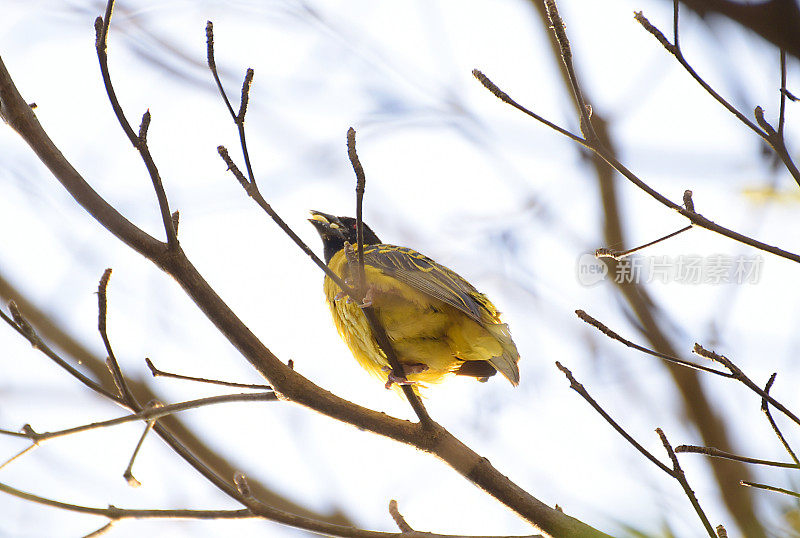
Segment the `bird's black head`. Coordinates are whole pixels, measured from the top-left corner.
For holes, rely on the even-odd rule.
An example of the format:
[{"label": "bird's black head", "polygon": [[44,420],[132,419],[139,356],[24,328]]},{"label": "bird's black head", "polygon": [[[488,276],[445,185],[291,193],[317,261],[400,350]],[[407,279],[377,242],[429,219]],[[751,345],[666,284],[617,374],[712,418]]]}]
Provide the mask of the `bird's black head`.
[{"label": "bird's black head", "polygon": [[[355,247],[357,244],[357,232],[356,230],[357,222],[355,218],[342,216],[338,217],[317,211],[311,211],[312,216],[309,220],[319,233],[323,241],[325,262],[328,263],[333,256],[344,247],[346,241]],[[380,239],[376,235],[367,224],[362,222],[363,226],[364,244],[368,245],[381,243]]]}]

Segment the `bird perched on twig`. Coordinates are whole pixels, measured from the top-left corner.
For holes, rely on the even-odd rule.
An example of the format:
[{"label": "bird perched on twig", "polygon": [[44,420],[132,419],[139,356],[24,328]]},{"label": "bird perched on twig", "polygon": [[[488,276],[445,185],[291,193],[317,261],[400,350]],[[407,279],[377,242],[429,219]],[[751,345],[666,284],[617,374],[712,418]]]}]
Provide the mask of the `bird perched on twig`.
[{"label": "bird perched on twig", "polygon": [[[360,306],[346,296],[330,277],[325,277],[324,290],[337,330],[361,366],[386,382],[387,388],[394,383],[424,384],[438,382],[451,374],[475,377],[484,382],[499,371],[515,386],[519,383],[519,355],[506,324],[502,323],[499,313],[489,299],[458,274],[412,249],[383,243],[367,225],[362,222],[364,241],[364,265],[369,301],[394,348],[406,379],[393,377],[386,356],[374,338],[368,321]],[[356,219],[349,217],[337,217],[313,210],[311,221],[323,240],[325,262],[334,273],[347,282],[355,281],[345,250],[346,243],[357,249]]]}]

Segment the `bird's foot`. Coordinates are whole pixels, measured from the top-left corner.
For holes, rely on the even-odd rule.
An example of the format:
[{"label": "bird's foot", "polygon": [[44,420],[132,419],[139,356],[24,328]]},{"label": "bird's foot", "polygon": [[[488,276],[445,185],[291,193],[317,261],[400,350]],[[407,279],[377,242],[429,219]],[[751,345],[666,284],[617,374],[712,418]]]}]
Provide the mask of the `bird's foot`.
[{"label": "bird's foot", "polygon": [[366,308],[372,306],[373,300],[373,286],[370,284],[368,287],[361,304],[359,306],[362,308]]},{"label": "bird's foot", "polygon": [[[350,298],[345,290],[340,290],[334,297],[334,301],[338,301],[345,297],[349,297],[347,300],[348,304],[352,302],[352,298]],[[348,286],[353,287],[353,280],[349,277],[344,279],[344,283]]]},{"label": "bird's foot", "polygon": [[[370,283],[367,288],[366,292],[359,307],[364,308],[372,306],[373,298],[373,287]],[[354,302],[352,297],[344,290],[340,290],[334,297],[334,301],[338,301],[346,297],[347,304],[350,304]],[[352,286],[352,282],[348,279],[344,281],[347,285]]]},{"label": "bird's foot", "polygon": [[406,376],[426,371],[430,368],[426,365],[421,363],[417,363],[413,364],[407,364],[401,365],[403,372],[402,376],[396,376],[389,366],[383,367],[383,371],[388,372],[387,382],[384,388],[389,389],[393,384],[402,385],[413,385],[418,382],[413,381],[409,381]]},{"label": "bird's foot", "polygon": [[[334,301],[338,301],[347,296],[348,295],[346,291],[342,290],[341,291],[337,293],[334,297]],[[348,302],[352,301],[351,300],[348,296]]]}]

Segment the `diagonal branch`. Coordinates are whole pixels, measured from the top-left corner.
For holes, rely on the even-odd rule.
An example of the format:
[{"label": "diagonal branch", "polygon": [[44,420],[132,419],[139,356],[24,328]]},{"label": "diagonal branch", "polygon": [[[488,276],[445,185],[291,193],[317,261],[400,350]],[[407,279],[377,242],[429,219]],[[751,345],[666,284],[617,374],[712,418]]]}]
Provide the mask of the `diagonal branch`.
[{"label": "diagonal branch", "polygon": [[90,389],[102,395],[111,400],[121,404],[121,399],[119,395],[111,392],[76,369],[65,361],[48,346],[38,335],[28,322],[21,314],[15,302],[10,300],[9,308],[12,313],[13,319],[9,318],[5,313],[0,310],[0,317],[20,334],[29,341],[34,348],[42,352],[62,368]]},{"label": "diagonal branch", "polygon": [[114,520],[129,518],[133,519],[156,518],[212,519],[236,519],[257,517],[247,509],[237,510],[160,510],[138,509],[125,509],[112,506],[105,508],[88,507],[49,499],[14,488],[6,484],[0,483],[0,491],[28,501],[74,512],[102,516]]},{"label": "diagonal branch", "polygon": [[[151,421],[179,412],[222,403],[239,402],[276,401],[278,397],[272,392],[260,392],[258,393],[241,393],[220,395],[166,405],[147,408],[135,413],[120,417],[50,432],[36,432],[31,428],[25,428],[23,433],[13,435],[27,437],[37,444],[49,440],[75,434],[102,428],[110,427],[130,422]],[[14,433],[0,430],[2,434]]]},{"label": "diagonal branch", "polygon": [[676,454],[660,427],[656,431],[673,464],[672,475],[680,484],[690,501],[698,516],[701,520],[707,532],[711,538],[718,538],[713,527],[704,512],[694,492],[691,488],[680,465]]},{"label": "diagonal branch", "polygon": [[712,527],[689,485],[684,473],[680,466],[674,451],[660,428],[655,429],[673,464],[671,469],[637,441],[605,411],[601,405],[592,397],[581,383],[577,381],[570,370],[557,361],[556,366],[567,378],[570,383],[570,388],[575,391],[610,425],[632,446],[661,470],[677,481],[678,481],[709,534],[712,538],[716,538]]},{"label": "diagonal branch", "polygon": [[[761,410],[766,416],[773,430],[788,453],[791,458],[796,464],[800,465],[800,461],[794,451],[791,447],[773,418],[769,408],[769,404],[766,398],[762,396]],[[775,380],[777,373],[773,373],[770,377],[763,391],[768,394]]]},{"label": "diagonal branch", "polygon": [[668,362],[692,369],[728,378],[734,378],[733,374],[693,363],[668,354],[662,353],[642,346],[624,338],[582,310],[576,310],[575,313],[581,320],[594,327],[608,337],[619,342],[628,347],[642,352],[655,357],[660,358]]},{"label": "diagonal branch", "polygon": [[768,392],[757,385],[737,366],[728,358],[713,351],[705,349],[699,343],[694,344],[693,352],[712,361],[722,365],[729,370],[733,377],[754,392],[762,397],[762,399],[768,402],[796,424],[800,426],[800,418],[780,402],[770,395]]},{"label": "diagonal branch", "polygon": [[[364,245],[362,213],[366,179],[364,171],[357,154],[355,142],[355,131],[351,126],[347,133],[347,141],[348,155],[357,178],[356,187],[356,213],[357,235],[357,283],[356,290],[360,298],[358,303],[369,323],[371,330],[381,349],[385,354],[391,368],[391,372],[395,379],[405,379],[405,373],[393,345],[372,305],[364,302],[368,291],[364,263]],[[411,385],[404,383],[401,388],[412,408],[422,424],[427,427],[432,421],[418,394]],[[391,376],[386,388],[392,385]]]},{"label": "diagonal branch", "polygon": [[112,269],[108,268],[104,272],[100,280],[98,288],[98,328],[107,353],[107,363],[113,379],[122,401],[127,405],[139,411],[139,406],[135,398],[128,387],[113,350],[107,332],[107,288]]},{"label": "diagonal branch", "polygon": [[741,456],[725,451],[717,449],[713,447],[707,447],[691,445],[680,445],[674,449],[676,453],[688,453],[703,454],[712,457],[727,459],[750,464],[760,465],[783,468],[791,468],[796,469],[800,468],[800,464],[796,463],[781,462]]}]

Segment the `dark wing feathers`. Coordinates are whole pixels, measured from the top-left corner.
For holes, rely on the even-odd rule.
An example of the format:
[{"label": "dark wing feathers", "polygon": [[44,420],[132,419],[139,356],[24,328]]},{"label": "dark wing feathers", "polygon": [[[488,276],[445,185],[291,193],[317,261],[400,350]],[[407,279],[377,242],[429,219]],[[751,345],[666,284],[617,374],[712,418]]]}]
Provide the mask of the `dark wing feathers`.
[{"label": "dark wing feathers", "polygon": [[481,315],[481,310],[485,308],[475,300],[481,295],[475,288],[457,274],[427,257],[411,249],[392,245],[380,244],[365,247],[365,263],[432,297],[440,300],[461,311],[479,323],[484,325],[485,321]]},{"label": "dark wing feathers", "polygon": [[[519,382],[519,372],[517,364],[519,355],[506,324],[500,323],[497,311],[487,298],[464,279],[452,271],[427,257],[411,249],[387,244],[365,246],[365,263],[425,294],[452,306],[465,314],[485,328],[502,346],[503,353],[487,360],[491,367],[501,372],[515,387]],[[476,370],[477,366],[467,366],[464,375],[491,375],[484,370]]]}]

